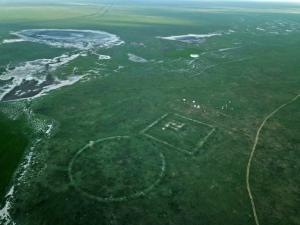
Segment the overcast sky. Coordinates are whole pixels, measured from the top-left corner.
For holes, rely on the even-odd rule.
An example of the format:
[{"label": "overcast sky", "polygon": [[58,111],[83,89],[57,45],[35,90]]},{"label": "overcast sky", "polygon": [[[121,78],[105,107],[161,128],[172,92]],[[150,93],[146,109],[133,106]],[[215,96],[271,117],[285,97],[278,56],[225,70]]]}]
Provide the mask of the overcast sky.
[{"label": "overcast sky", "polygon": [[[299,2],[300,4],[300,0],[223,0],[226,1],[231,1],[231,2],[235,1],[242,2],[242,1],[247,2],[253,1],[260,2]],[[214,1],[223,1],[221,0],[211,0]],[[200,0],[193,0],[196,1],[202,1]]]},{"label": "overcast sky", "polygon": [[[208,2],[217,2],[215,1],[224,2],[279,2],[288,3],[286,2],[295,3],[300,3],[300,0],[161,0],[165,2],[168,1],[172,2],[181,1],[192,1],[199,2],[203,1]],[[80,2],[82,3],[87,2],[91,2],[90,0],[49,0],[0,0],[0,3],[26,2],[41,2],[39,3],[48,2]],[[135,1],[146,2],[150,0],[132,0]],[[96,2],[98,1],[101,2],[104,0],[92,0],[92,2]],[[122,0],[118,0],[121,2],[122,2]],[[104,1],[108,1],[110,0],[106,0]]]},{"label": "overcast sky", "polygon": [[273,2],[272,1],[274,2],[276,1],[283,2],[288,2],[286,1],[293,2],[300,2],[300,0],[255,0],[257,1],[261,1],[265,2],[269,1]]}]

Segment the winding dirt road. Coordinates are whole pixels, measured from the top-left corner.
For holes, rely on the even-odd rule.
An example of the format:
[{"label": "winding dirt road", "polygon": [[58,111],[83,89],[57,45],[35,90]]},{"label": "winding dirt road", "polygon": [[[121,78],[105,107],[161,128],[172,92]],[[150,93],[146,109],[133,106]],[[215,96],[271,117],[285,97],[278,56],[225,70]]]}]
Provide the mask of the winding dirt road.
[{"label": "winding dirt road", "polygon": [[292,104],[295,101],[300,97],[300,94],[299,94],[286,103],[282,105],[277,108],[272,112],[265,117],[257,131],[252,149],[248,162],[247,166],[246,175],[246,184],[249,198],[251,202],[252,210],[256,225],[260,225],[259,220],[257,215],[257,211],[255,206],[255,202],[253,197],[250,185],[250,180],[249,182],[250,175],[250,171],[252,163],[253,157],[255,153],[258,141],[259,141],[260,134],[263,128],[270,118],[272,117],[282,109],[288,105]]}]

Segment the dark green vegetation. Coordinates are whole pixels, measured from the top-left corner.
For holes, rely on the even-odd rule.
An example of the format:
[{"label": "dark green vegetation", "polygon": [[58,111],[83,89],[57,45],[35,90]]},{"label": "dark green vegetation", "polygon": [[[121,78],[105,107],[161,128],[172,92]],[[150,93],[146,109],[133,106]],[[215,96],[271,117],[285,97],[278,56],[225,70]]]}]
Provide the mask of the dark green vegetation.
[{"label": "dark green vegetation", "polygon": [[[300,138],[299,140],[300,126],[299,113],[300,101],[298,101],[288,106],[281,111],[270,121],[262,135],[262,139],[259,143],[258,150],[255,160],[253,175],[254,190],[255,195],[258,198],[257,203],[259,215],[263,216],[261,221],[264,224],[282,224],[281,221],[287,221],[288,224],[299,224],[300,221],[298,209],[300,197],[298,184],[300,183],[299,177],[297,174],[300,168],[299,156]],[[268,215],[272,213],[273,217],[265,216],[264,215]]]},{"label": "dark green vegetation", "polygon": [[[88,145],[76,154],[69,165],[68,171],[71,183],[81,194],[93,200],[101,202],[122,202],[137,198],[145,195],[158,185],[165,172],[165,160],[154,147],[144,140],[134,138],[125,136],[118,136],[110,138],[101,139],[96,143]],[[101,180],[101,182],[95,182],[94,179]],[[83,164],[88,166],[83,168]]]},{"label": "dark green vegetation", "polygon": [[5,194],[6,189],[11,179],[12,174],[14,173],[19,163],[24,151],[28,144],[28,140],[24,133],[24,121],[14,121],[8,120],[1,112],[0,117],[0,141],[1,145],[0,154],[0,194],[1,204]]},{"label": "dark green vegetation", "polygon": [[195,120],[176,114],[171,115],[167,114],[155,121],[142,131],[142,133],[149,138],[162,144],[174,149],[184,152],[188,154],[194,154],[206,143],[210,136],[214,133],[215,129],[212,125]]},{"label": "dark green vegetation", "polygon": [[[95,49],[96,53],[111,56],[111,60],[98,60],[96,54],[78,58],[52,73],[58,77],[68,77],[76,65],[79,75],[97,69],[79,82],[53,91],[44,96],[32,100],[30,106],[35,115],[27,121],[37,128],[35,117],[54,121],[55,126],[50,136],[45,135],[33,150],[34,160],[19,183],[15,182],[15,190],[10,216],[17,225],[79,225],[110,224],[134,225],[231,224],[254,224],[251,206],[246,188],[246,167],[257,129],[266,115],[299,93],[300,8],[289,5],[278,7],[255,5],[231,5],[227,7],[205,4],[154,5],[118,3],[93,6],[0,6],[0,40],[10,38],[10,32],[24,29],[55,28],[89,29],[102,30],[119,36],[126,44],[107,49]],[[268,122],[262,132],[251,170],[251,184],[261,224],[299,224],[299,180],[296,175],[299,170],[299,100],[281,111]],[[177,113],[191,119],[205,123],[215,128],[214,132],[193,156],[147,137],[140,132],[167,112],[171,115]],[[121,142],[101,147],[95,145],[95,156],[91,148],[74,160],[75,178],[83,189],[107,197],[115,193],[119,196],[145,188],[153,181],[160,169],[159,152],[164,155],[166,162],[166,171],[161,181],[152,191],[139,198],[122,202],[100,202],[81,193],[71,184],[68,170],[71,161],[81,148],[91,141],[114,136],[134,136],[133,148],[127,149],[130,144]],[[66,52],[73,53],[79,51],[74,49],[60,49],[30,42],[0,44],[0,67],[5,67],[10,62],[14,66],[21,62],[58,56]],[[183,123],[192,125],[175,131],[176,136],[166,136],[160,128],[162,121],[146,132],[181,148],[193,149],[212,129],[208,126],[201,126],[173,117],[177,125]],[[204,34],[218,32],[223,36],[210,37],[202,44],[190,44],[159,39],[155,37],[189,34]],[[128,52],[149,60],[145,63],[137,63],[128,60]],[[6,112],[12,103],[0,103],[0,110]],[[22,124],[15,120],[6,125],[15,129]],[[108,152],[114,144],[119,151],[124,147],[124,152]],[[199,59],[192,59],[189,54],[200,54]],[[137,154],[131,158],[125,158],[136,150]],[[1,132],[10,130],[1,125]],[[118,173],[123,164],[125,170]],[[1,152],[5,146],[0,142]],[[122,182],[115,181],[119,175]],[[15,176],[22,173],[21,167]],[[33,132],[33,141],[37,138]],[[108,164],[104,166],[104,158]]]}]

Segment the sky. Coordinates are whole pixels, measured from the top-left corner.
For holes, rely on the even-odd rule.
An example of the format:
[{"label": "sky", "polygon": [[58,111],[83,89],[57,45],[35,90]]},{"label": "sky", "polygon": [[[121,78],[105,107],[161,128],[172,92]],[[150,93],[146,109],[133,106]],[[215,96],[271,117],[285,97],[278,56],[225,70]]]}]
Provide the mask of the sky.
[{"label": "sky", "polygon": [[[300,0],[222,0],[224,1],[239,2],[251,2],[249,1],[253,2],[251,1],[260,2],[296,2],[300,3]],[[221,0],[211,0],[214,1],[223,1]],[[193,0],[196,1],[202,1],[200,0]]]},{"label": "sky", "polygon": [[[300,0],[180,0],[183,1],[195,1],[202,2],[200,1],[213,2],[217,2],[215,1],[224,2],[279,2],[288,3],[286,2],[295,3],[300,3]],[[0,3],[4,3],[23,2],[41,2],[39,3],[48,2],[61,2],[61,0],[0,0]],[[65,2],[80,2],[84,3],[85,2],[89,2],[89,0],[65,0]],[[179,0],[163,0],[166,1],[175,2]],[[144,1],[146,2],[150,0],[139,0],[139,1],[143,2]],[[97,0],[93,0],[93,2],[97,2]],[[101,0],[98,1],[101,2]],[[136,1],[138,1],[137,0],[133,0]],[[119,0],[121,1],[123,0]]]},{"label": "sky", "polygon": [[[296,2],[300,3],[300,0],[252,0],[250,1],[264,2],[295,2],[298,3]],[[238,1],[245,1],[243,0],[235,0]],[[247,0],[249,1],[251,0]]]}]

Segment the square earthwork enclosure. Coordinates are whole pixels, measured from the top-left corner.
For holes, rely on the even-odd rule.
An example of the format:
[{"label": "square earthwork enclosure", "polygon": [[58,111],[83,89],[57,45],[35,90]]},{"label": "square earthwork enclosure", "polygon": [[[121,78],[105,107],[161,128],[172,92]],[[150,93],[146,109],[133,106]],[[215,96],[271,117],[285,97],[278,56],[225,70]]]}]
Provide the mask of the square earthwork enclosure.
[{"label": "square earthwork enclosure", "polygon": [[156,120],[144,129],[141,133],[151,139],[164,145],[176,150],[192,155],[196,153],[206,143],[209,138],[215,131],[215,127],[209,124],[196,120],[177,114],[166,114]]}]

